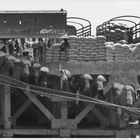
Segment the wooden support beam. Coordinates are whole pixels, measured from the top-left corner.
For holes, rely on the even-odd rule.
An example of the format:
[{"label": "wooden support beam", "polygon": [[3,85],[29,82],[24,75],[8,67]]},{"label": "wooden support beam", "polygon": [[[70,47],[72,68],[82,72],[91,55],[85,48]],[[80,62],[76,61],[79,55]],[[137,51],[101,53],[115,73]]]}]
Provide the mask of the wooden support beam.
[{"label": "wooden support beam", "polygon": [[3,107],[4,115],[4,128],[6,129],[10,129],[11,127],[11,99],[10,86],[4,86],[4,109]]},{"label": "wooden support beam", "polygon": [[131,138],[131,131],[129,130],[119,130],[121,131],[116,131],[116,135],[115,133],[116,138]]},{"label": "wooden support beam", "polygon": [[91,112],[92,110],[92,114],[93,112],[95,116],[100,120],[102,125],[104,126],[105,124],[105,126],[108,125],[109,125],[109,121],[100,111],[100,110],[95,109],[97,108],[92,108]]},{"label": "wooden support beam", "polygon": [[106,130],[96,129],[71,129],[73,130],[67,129],[59,129],[61,130],[55,129],[31,129],[27,128],[25,129],[21,128],[19,129],[2,130],[0,130],[0,135],[4,135],[4,133],[6,137],[7,133],[9,133],[13,135],[26,135],[30,136],[32,135],[36,136],[35,135],[45,136],[49,135],[47,136],[53,135],[51,136],[56,136],[60,135],[62,137],[69,137],[70,135],[77,136],[87,136],[106,137],[111,136],[109,137],[126,138],[131,138],[131,136],[134,136],[135,137],[136,135],[140,135],[140,131],[139,129],[131,130],[133,129],[123,130],[108,130],[104,129]]},{"label": "wooden support beam", "polygon": [[131,129],[131,135],[134,136],[139,135],[140,137],[140,129],[139,128],[137,129]]},{"label": "wooden support beam", "polygon": [[116,121],[118,121],[117,117],[118,119],[117,112],[113,110],[111,110],[110,113],[110,119],[109,117],[110,124],[113,128],[114,127],[118,126],[118,122]]},{"label": "wooden support beam", "polygon": [[107,130],[93,129],[85,129],[87,130],[82,129],[79,129],[75,130],[71,130],[71,135],[80,136],[110,136],[114,137],[115,135],[115,131],[113,130]]},{"label": "wooden support beam", "polygon": [[1,129],[1,134],[3,138],[9,138],[13,137],[14,134],[12,129],[3,129],[2,131]]},{"label": "wooden support beam", "polygon": [[13,129],[13,133],[16,135],[47,135],[45,136],[50,135],[59,135],[59,130],[45,129],[29,129],[25,128],[27,129]]},{"label": "wooden support beam", "polygon": [[71,136],[71,130],[64,129],[60,129],[60,137],[66,138],[67,136],[67,138]]},{"label": "wooden support beam", "polygon": [[31,94],[26,93],[28,94],[25,93],[28,98],[33,102],[44,115],[50,120],[54,120],[55,118],[47,108],[37,99],[34,95],[30,93]]},{"label": "wooden support beam", "polygon": [[[30,106],[32,102],[30,101],[32,100],[27,99],[24,104],[19,107],[17,111],[13,114],[12,119],[12,125],[15,126],[16,125],[16,121],[19,116]],[[39,96],[35,94],[34,96],[38,97],[36,96]]]},{"label": "wooden support beam", "polygon": [[77,115],[75,119],[75,123],[77,124],[81,122],[80,121],[88,114],[88,112],[92,111],[92,114],[93,112],[95,116],[100,119],[100,120],[103,126],[104,125],[108,125],[109,124],[109,120],[103,115],[102,116],[102,112],[101,114],[100,111],[93,107],[96,105],[92,104],[88,104],[80,113],[80,114]]},{"label": "wooden support beam", "polygon": [[80,123],[80,122],[88,113],[88,112],[92,110],[92,108],[96,105],[89,103],[91,104],[89,104],[78,114],[74,120],[76,124]]},{"label": "wooden support beam", "polygon": [[0,124],[3,125],[4,125],[4,110],[3,112],[4,106],[4,86],[2,85],[0,85],[0,115],[1,113],[0,120]]},{"label": "wooden support beam", "polygon": [[61,105],[61,118],[62,120],[66,120],[68,115],[67,112],[68,114],[68,107],[67,109],[68,105],[67,107],[67,102],[62,102]]},{"label": "wooden support beam", "polygon": [[25,103],[20,107],[18,109],[13,115],[12,118],[12,125],[15,126],[16,126],[16,122],[17,118],[21,115],[32,102],[28,99],[27,99]]},{"label": "wooden support beam", "polygon": [[[80,112],[81,113],[77,115],[75,119],[75,123],[77,124],[80,123],[81,120],[87,115],[90,110],[91,112],[91,109],[96,105],[91,103],[90,103],[84,108],[86,109],[84,109]],[[97,99],[99,97],[97,95],[93,98]]]},{"label": "wooden support beam", "polygon": [[61,119],[56,119],[52,121],[51,125],[51,129],[77,129],[77,125],[74,120],[75,119],[68,119],[65,121],[64,121]]},{"label": "wooden support beam", "polygon": [[3,94],[4,98],[3,97],[4,101],[3,104],[4,102],[3,109],[3,114],[4,128],[2,131],[2,137],[12,137],[13,136],[13,132],[11,130],[11,99],[10,86],[4,86],[4,96]]}]

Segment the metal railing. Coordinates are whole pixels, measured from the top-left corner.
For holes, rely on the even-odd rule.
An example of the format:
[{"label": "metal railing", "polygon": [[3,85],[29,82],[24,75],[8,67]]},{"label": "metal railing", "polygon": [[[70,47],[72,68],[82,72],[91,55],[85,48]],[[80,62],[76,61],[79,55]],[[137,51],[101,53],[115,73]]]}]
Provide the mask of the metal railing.
[{"label": "metal railing", "polygon": [[[107,37],[107,40],[111,39],[108,37],[108,33],[110,33],[110,31],[115,29],[116,27],[117,29],[117,25],[116,24],[113,28],[111,25],[113,25],[114,22],[119,21],[129,22],[129,23],[133,24],[133,26],[124,28],[121,30],[125,30],[127,32],[125,33],[128,37],[128,43],[134,43],[139,41],[140,43],[139,39],[140,41],[140,23],[137,24],[135,21],[127,19],[128,18],[131,18],[140,19],[140,17],[138,16],[124,15],[126,16],[120,16],[113,18],[108,21],[107,21],[102,24],[98,26],[97,25],[96,31],[96,35],[103,35]],[[126,19],[124,19],[125,17]]]},{"label": "metal railing", "polygon": [[[82,26],[80,28],[76,30],[76,34],[78,37],[85,36],[83,37],[90,36],[91,36],[91,24],[89,20],[83,18],[75,17],[68,17],[67,20],[68,25],[69,23],[73,23],[75,25],[76,24]],[[86,25],[82,24],[83,21],[86,22]],[[76,22],[76,20],[80,20],[82,22]]]},{"label": "metal railing", "polygon": [[139,38],[140,40],[140,23],[137,24],[133,27],[132,27],[131,31],[132,29],[132,36],[133,40],[134,40]]}]

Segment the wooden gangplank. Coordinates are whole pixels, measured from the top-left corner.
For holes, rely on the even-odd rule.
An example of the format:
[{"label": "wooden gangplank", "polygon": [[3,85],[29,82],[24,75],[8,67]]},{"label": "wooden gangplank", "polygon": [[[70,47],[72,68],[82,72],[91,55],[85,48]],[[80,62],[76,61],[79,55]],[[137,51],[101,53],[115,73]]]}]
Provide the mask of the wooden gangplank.
[{"label": "wooden gangplank", "polygon": [[[80,121],[89,113],[89,111],[95,110],[92,112],[96,112],[97,117],[101,120],[102,120],[102,123],[107,122],[108,122],[108,118],[104,116],[102,116],[102,112],[101,112],[94,107],[94,104],[88,103],[87,104],[83,110],[73,119],[68,119],[67,113],[68,109],[67,106],[67,102],[71,101],[73,101],[68,99],[57,97],[54,96],[57,95],[66,96],[67,92],[49,89],[45,89],[45,90],[40,87],[35,87],[31,85],[27,88],[29,85],[19,81],[14,80],[10,78],[0,75],[0,81],[5,84],[4,88],[1,88],[1,93],[3,93],[3,96],[4,100],[1,100],[5,103],[2,107],[3,112],[2,110],[3,117],[2,115],[2,120],[5,120],[3,124],[4,126],[1,130],[1,135],[4,137],[11,137],[14,135],[27,134],[28,135],[34,134],[47,135],[58,135],[62,137],[79,136],[87,135],[92,136],[97,136],[97,134],[101,136],[106,135],[104,134],[109,135],[113,137],[120,137],[118,136],[126,137],[124,136],[129,137],[132,135],[139,134],[139,132],[137,128],[134,134],[134,131],[129,129],[124,131],[114,130],[104,130],[106,129],[98,130],[92,130],[78,129],[77,125],[81,122]],[[12,122],[16,122],[16,119],[22,114],[24,110],[26,110],[30,103],[33,103],[51,122],[51,129],[47,130],[48,129],[38,129],[40,133],[37,133],[35,129],[31,128],[28,132],[27,130],[29,129],[13,129],[17,126]],[[17,113],[17,112],[11,117],[10,110],[10,104],[11,106],[10,99],[10,94],[9,85],[16,86],[20,88],[23,88],[24,94],[29,98],[26,102],[22,107],[22,109],[19,108],[17,111],[20,110],[22,111]],[[108,71],[108,74],[112,76],[112,83],[115,79],[116,80],[112,75],[114,74],[117,77],[120,71],[122,77],[125,76],[128,80],[125,79],[128,83],[130,79],[131,80],[133,81],[132,76],[136,75],[134,81],[138,83],[136,80],[139,73],[138,69],[139,67],[137,62],[137,66],[133,63],[125,67],[123,64],[117,65],[116,64],[111,67],[116,70],[111,73],[111,70],[109,70]],[[37,96],[42,94],[43,91],[43,95],[50,98],[55,102],[62,102],[61,111],[61,118],[59,119],[55,118],[53,114],[37,99]],[[104,74],[103,71],[99,65],[97,68],[95,65],[94,67],[91,66],[92,71],[88,70],[87,73],[88,73],[97,74]],[[115,111],[118,109],[117,108],[109,106],[104,106],[107,108]],[[73,94],[69,94],[69,97],[74,98],[77,96]],[[81,99],[83,99],[92,101],[93,100],[88,98],[90,97],[85,97]],[[76,69],[78,66],[71,72],[73,73],[77,71]],[[119,69],[121,65],[125,71]],[[126,73],[132,75],[130,77],[124,74]],[[106,72],[108,67],[108,70],[109,69],[109,63],[105,70]],[[31,93],[29,89],[31,89],[35,90],[35,92],[31,91]],[[94,68],[95,67],[96,67],[96,68],[94,73],[92,68]],[[51,93],[51,96],[48,94],[45,95],[45,93]],[[83,70],[82,73],[85,73],[85,72],[84,68]],[[123,77],[120,81],[122,80],[123,82]],[[101,119],[104,117],[106,119]],[[16,115],[15,114],[19,114],[15,117]],[[67,67],[65,66],[65,68],[69,68]],[[131,74],[131,72],[135,72],[133,73]],[[80,71],[79,73],[76,74],[80,74]],[[129,70],[126,69],[129,68]]]}]

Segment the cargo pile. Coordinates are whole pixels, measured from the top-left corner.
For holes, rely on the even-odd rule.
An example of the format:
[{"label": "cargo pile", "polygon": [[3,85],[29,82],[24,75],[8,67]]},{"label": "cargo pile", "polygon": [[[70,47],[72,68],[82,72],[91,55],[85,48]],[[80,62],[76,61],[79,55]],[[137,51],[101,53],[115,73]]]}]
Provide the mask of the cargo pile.
[{"label": "cargo pile", "polygon": [[124,38],[127,40],[128,39],[127,34],[127,29],[126,31],[127,27],[127,26],[120,23],[116,24],[118,23],[111,23],[109,24],[105,25],[107,26],[102,25],[101,27],[103,27],[98,29],[99,30],[99,34],[101,35],[105,35],[107,39],[107,42],[108,40],[116,43],[116,41],[122,40]]},{"label": "cargo pile", "polygon": [[89,38],[83,37],[78,38],[74,37],[76,38],[72,37],[69,37],[69,41],[71,48],[69,50],[68,60],[71,61],[100,61],[105,61],[105,44],[104,44],[106,39],[105,38],[104,36],[99,36],[94,38],[92,37],[87,37]]},{"label": "cargo pile", "polygon": [[55,44],[53,45],[52,46],[52,61],[54,62],[58,62],[60,58],[60,44]]},{"label": "cargo pile", "polygon": [[111,62],[114,61],[118,62],[135,61],[133,55],[133,49],[131,49],[131,47],[129,45],[125,44],[115,43],[115,44],[112,42],[107,42],[105,43],[106,45],[106,58],[107,62]]},{"label": "cargo pile", "polygon": [[106,61],[109,62],[113,62],[114,60],[114,56],[115,58],[114,53],[114,43],[112,42],[107,42],[105,43],[106,53]]},{"label": "cargo pile", "polygon": [[127,62],[134,61],[132,49],[128,46],[130,45],[124,44],[122,45],[124,52],[124,57],[125,55],[124,61],[129,61]]},{"label": "cargo pile", "polygon": [[[88,37],[83,37],[69,36],[68,40],[70,44],[70,48],[68,49],[67,60],[67,61],[71,62],[86,61],[86,62],[91,61],[96,61],[117,62],[140,61],[140,43],[134,44],[126,44],[128,43],[124,40],[122,40],[116,43],[112,42],[106,42],[106,38],[104,36]],[[66,61],[65,54],[65,52],[61,51],[60,50],[60,44],[53,44],[51,48],[46,48],[45,58],[46,62],[51,62]]]},{"label": "cargo pile", "polygon": [[76,36],[71,36],[70,38],[69,36],[70,49],[69,47],[68,54],[68,60],[70,61],[74,61],[72,62],[77,61],[78,57],[78,54],[80,42]]},{"label": "cargo pile", "polygon": [[[95,37],[95,45],[97,49],[97,54],[96,59],[97,57],[96,61],[105,61],[106,59],[106,55],[105,44],[106,38],[103,36],[99,36]],[[93,51],[94,51],[94,50],[93,49]]]},{"label": "cargo pile", "polygon": [[135,61],[140,61],[140,43],[136,43],[134,48],[133,49],[133,57]]},{"label": "cargo pile", "polygon": [[115,44],[114,45],[114,49],[115,47],[114,52],[114,60],[117,62],[125,61],[125,58],[124,49],[121,44],[117,43]]},{"label": "cargo pile", "polygon": [[53,52],[52,49],[53,48],[46,48],[45,55],[45,62],[52,62],[53,58],[53,54],[51,53]]},{"label": "cargo pile", "polygon": [[92,37],[88,39],[83,37],[81,37],[80,39],[79,37],[79,42],[80,42],[79,46],[78,55],[78,59],[76,60],[81,61],[88,61],[92,60],[93,61],[95,53],[94,51],[96,51],[95,45],[94,38],[92,38]]}]

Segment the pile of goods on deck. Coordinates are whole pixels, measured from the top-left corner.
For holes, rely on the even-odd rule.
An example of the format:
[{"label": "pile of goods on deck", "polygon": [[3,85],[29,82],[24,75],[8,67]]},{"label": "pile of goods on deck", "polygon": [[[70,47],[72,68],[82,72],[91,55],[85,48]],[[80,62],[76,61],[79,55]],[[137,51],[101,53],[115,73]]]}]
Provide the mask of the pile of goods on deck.
[{"label": "pile of goods on deck", "polygon": [[127,28],[129,28],[125,25],[120,23],[116,24],[118,23],[109,23],[111,24],[102,25],[97,28],[99,33],[97,34],[100,35],[105,35],[108,41],[108,39],[111,41],[116,42],[116,40],[122,40],[124,37],[124,35],[127,39],[126,33],[127,35]]},{"label": "pile of goods on deck", "polygon": [[[132,62],[140,60],[140,43],[134,44],[128,44],[127,41],[123,40],[116,42],[118,43],[110,42],[106,42],[106,38],[104,36],[88,37],[82,37],[70,36],[69,35],[68,40],[70,44],[70,48],[68,50],[67,59],[69,62],[88,61],[98,61],[117,62],[123,62],[132,61]],[[46,49],[45,58],[46,62],[50,62],[65,61],[65,53],[61,51],[60,50],[60,45],[62,44],[52,44],[54,45],[50,48],[48,48]]]}]

